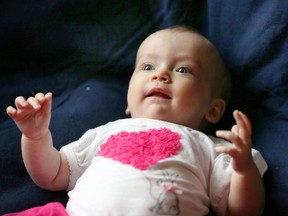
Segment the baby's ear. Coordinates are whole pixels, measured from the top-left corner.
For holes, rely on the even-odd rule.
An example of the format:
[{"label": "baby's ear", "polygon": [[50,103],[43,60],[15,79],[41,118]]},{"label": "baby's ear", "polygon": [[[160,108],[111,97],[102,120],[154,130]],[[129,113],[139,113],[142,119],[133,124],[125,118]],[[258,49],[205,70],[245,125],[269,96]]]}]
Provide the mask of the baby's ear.
[{"label": "baby's ear", "polygon": [[126,116],[127,115],[130,115],[130,113],[131,115],[130,110],[128,106],[125,111]]},{"label": "baby's ear", "polygon": [[210,122],[211,123],[216,124],[221,118],[226,108],[226,104],[224,100],[219,98],[215,98],[211,104],[211,108],[208,111],[205,116],[206,121]]}]

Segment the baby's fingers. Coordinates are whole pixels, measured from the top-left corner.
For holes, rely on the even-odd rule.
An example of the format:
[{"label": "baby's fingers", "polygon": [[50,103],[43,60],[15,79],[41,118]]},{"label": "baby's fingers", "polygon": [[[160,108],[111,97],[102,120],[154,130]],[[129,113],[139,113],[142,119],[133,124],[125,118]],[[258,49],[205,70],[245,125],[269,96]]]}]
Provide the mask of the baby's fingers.
[{"label": "baby's fingers", "polygon": [[24,97],[20,96],[18,96],[15,100],[15,107],[9,106],[6,110],[7,113],[13,120],[18,121],[20,120],[30,113],[32,113],[39,110],[41,107],[41,105],[45,99],[43,94],[42,93],[38,93],[35,97],[30,97],[26,100]]},{"label": "baby's fingers", "polygon": [[237,151],[233,146],[229,147],[225,146],[217,146],[216,145],[215,150],[217,153],[222,153],[227,154],[234,158],[235,157],[237,156]]},{"label": "baby's fingers", "polygon": [[38,103],[42,104],[43,103],[45,99],[45,95],[41,92],[39,94],[38,92],[35,96],[35,98],[38,102]]},{"label": "baby's fingers", "polygon": [[8,107],[7,107],[6,111],[8,115],[12,118],[16,113],[16,109],[14,107],[10,106]]},{"label": "baby's fingers", "polygon": [[242,143],[240,139],[237,135],[237,134],[234,133],[230,131],[221,130],[217,130],[219,131],[216,131],[216,136],[224,139],[229,141],[235,145],[236,147],[240,147],[241,149]]},{"label": "baby's fingers", "polygon": [[39,97],[39,99],[35,97],[29,97],[27,100],[27,101],[31,107],[32,108],[36,110],[37,110],[41,107],[42,101],[43,99]]},{"label": "baby's fingers", "polygon": [[47,114],[49,114],[51,112],[52,102],[52,93],[50,92],[47,93],[39,96],[41,97],[39,99],[43,106],[43,111]]},{"label": "baby's fingers", "polygon": [[15,120],[17,120],[17,116],[23,112],[23,110],[27,109],[27,108],[29,105],[27,101],[26,101],[24,97],[20,96],[15,99],[15,108],[11,106],[7,107],[6,111],[9,116]]},{"label": "baby's fingers", "polygon": [[25,108],[28,104],[28,103],[24,97],[20,96],[16,98],[15,101],[15,105],[16,109],[20,109]]},{"label": "baby's fingers", "polygon": [[243,140],[247,140],[251,137],[252,131],[252,126],[249,119],[248,118],[245,114],[241,112],[236,110],[233,114],[236,121],[236,122],[238,129],[237,133],[239,137]]}]

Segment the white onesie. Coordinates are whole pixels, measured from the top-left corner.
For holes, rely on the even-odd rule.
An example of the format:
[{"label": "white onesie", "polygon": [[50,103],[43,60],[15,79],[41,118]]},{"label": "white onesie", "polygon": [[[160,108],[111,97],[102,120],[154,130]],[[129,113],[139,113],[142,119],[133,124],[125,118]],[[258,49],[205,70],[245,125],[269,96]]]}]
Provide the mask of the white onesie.
[{"label": "white onesie", "polygon": [[[226,141],[214,137],[210,137],[200,132],[187,127],[163,121],[148,119],[133,118],[115,121],[88,131],[78,140],[68,145],[64,146],[61,150],[67,157],[70,168],[69,199],[66,209],[70,216],[93,216],[97,215],[106,216],[132,216],[181,215],[188,216],[207,215],[210,207],[219,215],[224,215],[226,210],[232,169],[229,155],[218,154],[214,151],[215,145],[232,145]],[[262,176],[268,167],[260,153],[253,149],[252,151],[255,162]]]}]

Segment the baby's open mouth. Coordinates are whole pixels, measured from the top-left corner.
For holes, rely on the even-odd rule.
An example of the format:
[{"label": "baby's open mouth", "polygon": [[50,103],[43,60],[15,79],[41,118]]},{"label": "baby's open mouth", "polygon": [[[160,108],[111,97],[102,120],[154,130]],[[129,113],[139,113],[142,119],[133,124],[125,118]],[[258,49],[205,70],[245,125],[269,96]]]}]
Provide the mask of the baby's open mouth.
[{"label": "baby's open mouth", "polygon": [[159,92],[155,92],[150,94],[146,97],[158,97],[162,98],[171,99],[171,97],[163,93]]},{"label": "baby's open mouth", "polygon": [[164,90],[160,88],[156,88],[152,89],[148,92],[147,97],[157,97],[167,99],[171,99],[171,96]]}]

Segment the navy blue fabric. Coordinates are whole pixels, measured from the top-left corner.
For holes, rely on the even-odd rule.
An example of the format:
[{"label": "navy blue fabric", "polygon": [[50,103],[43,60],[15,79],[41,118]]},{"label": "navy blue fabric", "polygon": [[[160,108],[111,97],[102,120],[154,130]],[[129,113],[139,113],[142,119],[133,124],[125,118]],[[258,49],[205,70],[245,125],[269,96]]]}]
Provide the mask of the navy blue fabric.
[{"label": "navy blue fabric", "polygon": [[54,140],[54,144],[58,148],[80,137],[86,130],[116,119],[125,118],[126,96],[128,81],[133,69],[137,49],[142,40],[153,31],[177,24],[186,24],[198,29],[216,45],[231,70],[234,86],[233,96],[226,113],[217,128],[230,128],[233,123],[232,112],[236,108],[245,112],[251,118],[253,125],[253,144],[262,154],[270,167],[264,178],[267,195],[264,215],[288,215],[288,169],[286,160],[288,131],[288,1],[278,0],[250,1],[246,0],[238,1],[210,0],[205,1],[189,0],[161,0],[157,1],[113,0],[29,0],[25,1],[12,0],[0,2],[0,149],[0,214],[17,211],[54,201],[59,201],[65,204],[67,200],[66,191],[50,192],[40,189],[32,182],[25,169],[21,156],[20,142],[21,134],[6,113],[6,107],[12,103],[17,95],[28,97],[39,91],[53,93],[52,117],[50,126]]}]

